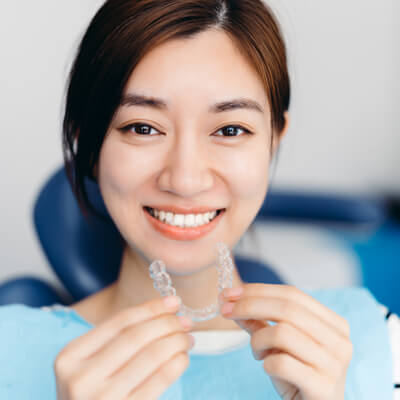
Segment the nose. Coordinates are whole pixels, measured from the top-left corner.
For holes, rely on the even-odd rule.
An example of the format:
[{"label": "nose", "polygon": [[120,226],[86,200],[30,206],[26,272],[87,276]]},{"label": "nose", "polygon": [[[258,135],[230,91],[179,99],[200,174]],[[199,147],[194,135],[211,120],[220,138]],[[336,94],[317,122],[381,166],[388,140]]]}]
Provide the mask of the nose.
[{"label": "nose", "polygon": [[161,174],[160,173],[158,183],[160,190],[169,192],[181,197],[194,197],[199,194],[212,188],[214,180],[210,158],[207,152],[206,146],[201,144],[194,136],[186,135],[181,135],[181,137],[175,141],[166,155]]}]

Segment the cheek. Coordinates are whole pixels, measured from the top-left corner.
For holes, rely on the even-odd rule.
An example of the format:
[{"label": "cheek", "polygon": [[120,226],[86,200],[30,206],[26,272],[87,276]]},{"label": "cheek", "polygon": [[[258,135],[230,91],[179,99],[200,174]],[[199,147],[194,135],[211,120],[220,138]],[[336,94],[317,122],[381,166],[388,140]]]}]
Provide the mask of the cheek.
[{"label": "cheek", "polygon": [[260,197],[264,197],[268,185],[269,165],[269,154],[268,149],[253,148],[253,151],[244,151],[240,154],[235,154],[235,157],[230,160],[225,160],[226,170],[226,176],[229,181],[231,190],[234,198],[238,198],[242,201],[246,199],[251,202],[258,202]]},{"label": "cheek", "polygon": [[126,206],[130,201],[135,200],[139,187],[147,181],[156,168],[156,160],[152,160],[151,152],[144,152],[122,142],[114,142],[110,139],[109,141],[105,141],[101,150],[99,160],[99,184],[105,201],[109,200],[109,202],[122,201],[129,199],[129,201],[123,204],[119,204],[119,206]]},{"label": "cheek", "polygon": [[261,147],[251,152],[244,152],[241,156],[231,160],[225,160],[229,166],[226,170],[226,176],[229,182],[230,193],[232,197],[232,212],[227,215],[231,231],[234,232],[237,240],[243,235],[252,223],[264,201],[268,186],[269,166],[269,150]]}]

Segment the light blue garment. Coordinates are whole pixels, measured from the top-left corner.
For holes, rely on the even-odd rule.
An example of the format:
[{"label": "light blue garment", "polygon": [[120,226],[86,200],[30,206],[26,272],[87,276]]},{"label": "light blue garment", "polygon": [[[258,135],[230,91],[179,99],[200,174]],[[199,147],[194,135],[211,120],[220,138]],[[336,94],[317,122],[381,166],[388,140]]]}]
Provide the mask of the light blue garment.
[{"label": "light blue garment", "polygon": [[[70,341],[94,328],[72,310],[68,312],[60,310],[50,312],[17,304],[0,307],[0,399],[21,400],[56,400],[55,378],[53,370],[53,363],[60,350]],[[376,301],[367,289],[359,288],[342,288],[314,291],[304,291],[349,321],[351,329],[351,338],[354,348],[353,358],[348,369],[345,400],[391,400],[393,387],[392,378],[392,359],[388,329]],[[229,399],[276,400],[280,399],[262,365],[262,361],[256,361],[252,356],[250,343],[243,347],[226,353],[214,355],[205,355],[191,354],[189,367],[178,381],[174,384],[161,396],[161,400],[222,400]]]}]

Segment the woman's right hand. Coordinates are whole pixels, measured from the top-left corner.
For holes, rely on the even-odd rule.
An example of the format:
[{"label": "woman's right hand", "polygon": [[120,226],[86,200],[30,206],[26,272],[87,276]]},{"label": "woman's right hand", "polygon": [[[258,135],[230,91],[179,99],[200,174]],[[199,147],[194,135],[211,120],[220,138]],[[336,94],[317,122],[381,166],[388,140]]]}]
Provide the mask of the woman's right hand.
[{"label": "woman's right hand", "polygon": [[[54,363],[58,400],[144,400],[157,399],[185,371],[189,364],[188,350],[192,347],[193,340],[188,332],[193,325],[189,319],[175,315],[179,307],[179,302],[174,306],[168,307],[165,302],[166,298],[160,298],[122,311],[85,334],[68,343],[58,354]],[[170,297],[176,299],[176,295]]]}]

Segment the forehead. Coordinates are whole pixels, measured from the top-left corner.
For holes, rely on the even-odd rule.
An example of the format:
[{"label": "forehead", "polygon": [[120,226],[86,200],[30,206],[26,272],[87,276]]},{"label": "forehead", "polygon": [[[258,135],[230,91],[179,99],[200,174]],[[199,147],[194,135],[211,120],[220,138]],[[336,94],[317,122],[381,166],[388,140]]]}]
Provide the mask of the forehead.
[{"label": "forehead", "polygon": [[125,94],[132,92],[171,100],[172,106],[174,101],[179,102],[179,97],[186,101],[213,103],[218,100],[243,97],[250,98],[260,103],[264,109],[268,109],[268,101],[262,81],[251,64],[241,53],[226,33],[215,30],[208,30],[200,33],[188,39],[177,39],[171,40],[153,49],[144,56],[133,71],[124,90]]}]

